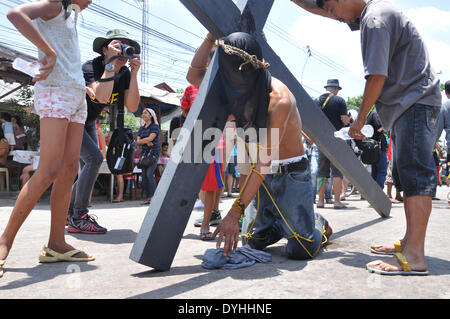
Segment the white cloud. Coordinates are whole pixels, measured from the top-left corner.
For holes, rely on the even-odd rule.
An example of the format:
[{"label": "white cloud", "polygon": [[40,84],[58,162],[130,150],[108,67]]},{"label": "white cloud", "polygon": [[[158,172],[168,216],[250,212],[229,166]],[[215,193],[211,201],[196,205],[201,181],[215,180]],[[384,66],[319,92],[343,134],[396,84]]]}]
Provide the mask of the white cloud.
[{"label": "white cloud", "polygon": [[434,7],[424,7],[422,8],[415,8],[407,10],[405,13],[411,20],[417,28],[424,40],[429,52],[431,63],[436,72],[442,72],[441,79],[446,79],[450,78],[450,63],[448,62],[450,57],[450,44],[448,40],[450,37],[450,11],[444,11]]},{"label": "white cloud", "polygon": [[416,8],[407,10],[405,13],[413,22],[419,31],[420,34],[424,36],[429,35],[433,35],[440,34],[442,37],[442,33],[446,33],[450,32],[450,11],[444,11],[434,7],[424,7],[422,8]]}]

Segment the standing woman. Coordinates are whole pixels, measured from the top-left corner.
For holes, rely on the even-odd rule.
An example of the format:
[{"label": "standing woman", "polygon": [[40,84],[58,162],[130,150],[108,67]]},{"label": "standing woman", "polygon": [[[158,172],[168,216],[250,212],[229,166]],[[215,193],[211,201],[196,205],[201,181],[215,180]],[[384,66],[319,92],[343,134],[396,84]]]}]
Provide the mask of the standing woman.
[{"label": "standing woman", "polygon": [[[18,231],[45,190],[53,184],[50,200],[51,216],[50,234],[47,245],[39,252],[39,262],[82,261],[90,261],[94,258],[70,246],[65,240],[65,221],[70,198],[72,184],[78,171],[78,161],[85,119],[87,114],[85,97],[86,89],[81,66],[81,58],[76,28],[71,17],[70,1],[58,1],[43,0],[35,2],[28,2],[11,9],[6,16],[23,36],[28,39],[37,47],[41,72],[32,79],[35,83],[34,110],[40,117],[40,160],[38,169],[20,192],[8,222],[0,238],[0,277],[2,276],[4,265]],[[81,10],[86,9],[92,0],[71,0]]]},{"label": "standing woman", "polygon": [[1,126],[0,127],[0,167],[5,167],[7,160],[7,159],[9,152],[9,145],[7,139],[5,138],[3,130]]},{"label": "standing woman", "polygon": [[142,119],[144,122],[144,124],[139,130],[137,138],[137,145],[142,146],[142,155],[150,150],[156,159],[156,160],[153,164],[146,168],[143,168],[142,171],[143,183],[146,195],[146,200],[141,204],[146,205],[150,204],[152,198],[155,192],[156,188],[156,182],[154,177],[154,173],[160,153],[160,149],[159,138],[160,130],[156,115],[153,109],[147,108],[142,112]]}]

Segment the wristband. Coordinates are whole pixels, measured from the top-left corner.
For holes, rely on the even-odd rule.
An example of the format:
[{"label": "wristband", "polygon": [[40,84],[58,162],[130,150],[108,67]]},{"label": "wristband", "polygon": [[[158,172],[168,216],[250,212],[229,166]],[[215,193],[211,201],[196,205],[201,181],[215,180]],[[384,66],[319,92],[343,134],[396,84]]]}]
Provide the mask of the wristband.
[{"label": "wristband", "polygon": [[241,215],[241,217],[245,217],[244,210],[245,212],[245,204],[241,202],[240,198],[237,198],[234,203],[233,202],[232,208],[236,209]]},{"label": "wristband", "polygon": [[190,69],[198,71],[206,71],[208,68],[208,66],[202,67],[196,67],[192,66],[192,63],[189,67]]}]

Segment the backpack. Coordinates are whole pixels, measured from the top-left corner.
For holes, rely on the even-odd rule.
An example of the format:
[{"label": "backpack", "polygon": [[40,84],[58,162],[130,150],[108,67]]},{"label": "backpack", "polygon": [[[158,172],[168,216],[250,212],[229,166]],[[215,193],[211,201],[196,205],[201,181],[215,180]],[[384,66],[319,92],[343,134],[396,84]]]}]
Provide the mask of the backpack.
[{"label": "backpack", "polygon": [[377,164],[379,160],[380,156],[381,147],[379,142],[375,140],[370,138],[369,138],[364,139],[359,141],[355,141],[359,150],[361,151],[361,160],[364,164],[371,165]]},{"label": "backpack", "polygon": [[106,157],[107,163],[109,169],[113,175],[118,175],[131,173],[133,172],[134,156],[136,145],[134,139],[132,130],[128,128],[118,128],[113,131],[107,152]]}]

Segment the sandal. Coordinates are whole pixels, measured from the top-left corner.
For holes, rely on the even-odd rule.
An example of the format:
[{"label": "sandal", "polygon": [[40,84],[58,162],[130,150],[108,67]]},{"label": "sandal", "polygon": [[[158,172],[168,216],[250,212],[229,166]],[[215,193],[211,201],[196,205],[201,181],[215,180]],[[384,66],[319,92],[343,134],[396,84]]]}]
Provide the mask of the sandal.
[{"label": "sandal", "polygon": [[215,237],[212,237],[212,232],[200,232],[200,239],[203,241],[210,241],[215,240]]},{"label": "sandal", "polygon": [[6,260],[0,260],[0,278],[4,277],[3,276],[4,272],[3,268],[6,262]]},{"label": "sandal", "polygon": [[366,268],[369,272],[378,274],[383,275],[407,275],[405,276],[413,275],[417,275],[422,276],[427,275],[429,274],[427,270],[420,271],[414,270],[411,269],[411,267],[407,261],[402,253],[395,253],[394,255],[397,259],[402,269],[403,270],[397,271],[390,271],[382,270],[375,267],[379,265],[383,262],[381,260],[377,260],[369,263],[366,266]]},{"label": "sandal", "polygon": [[401,253],[403,250],[400,239],[394,242],[394,247],[395,251],[389,251],[385,252],[376,250],[384,246],[372,246],[370,247],[370,251],[375,254],[384,255],[393,255],[396,253]]},{"label": "sandal", "polygon": [[45,246],[44,246],[40,252],[39,255],[39,262],[42,263],[50,263],[70,261],[71,262],[87,262],[95,260],[95,258],[93,257],[72,257],[75,255],[81,252],[81,251],[76,249],[69,251],[65,253],[58,253],[55,251]]}]

